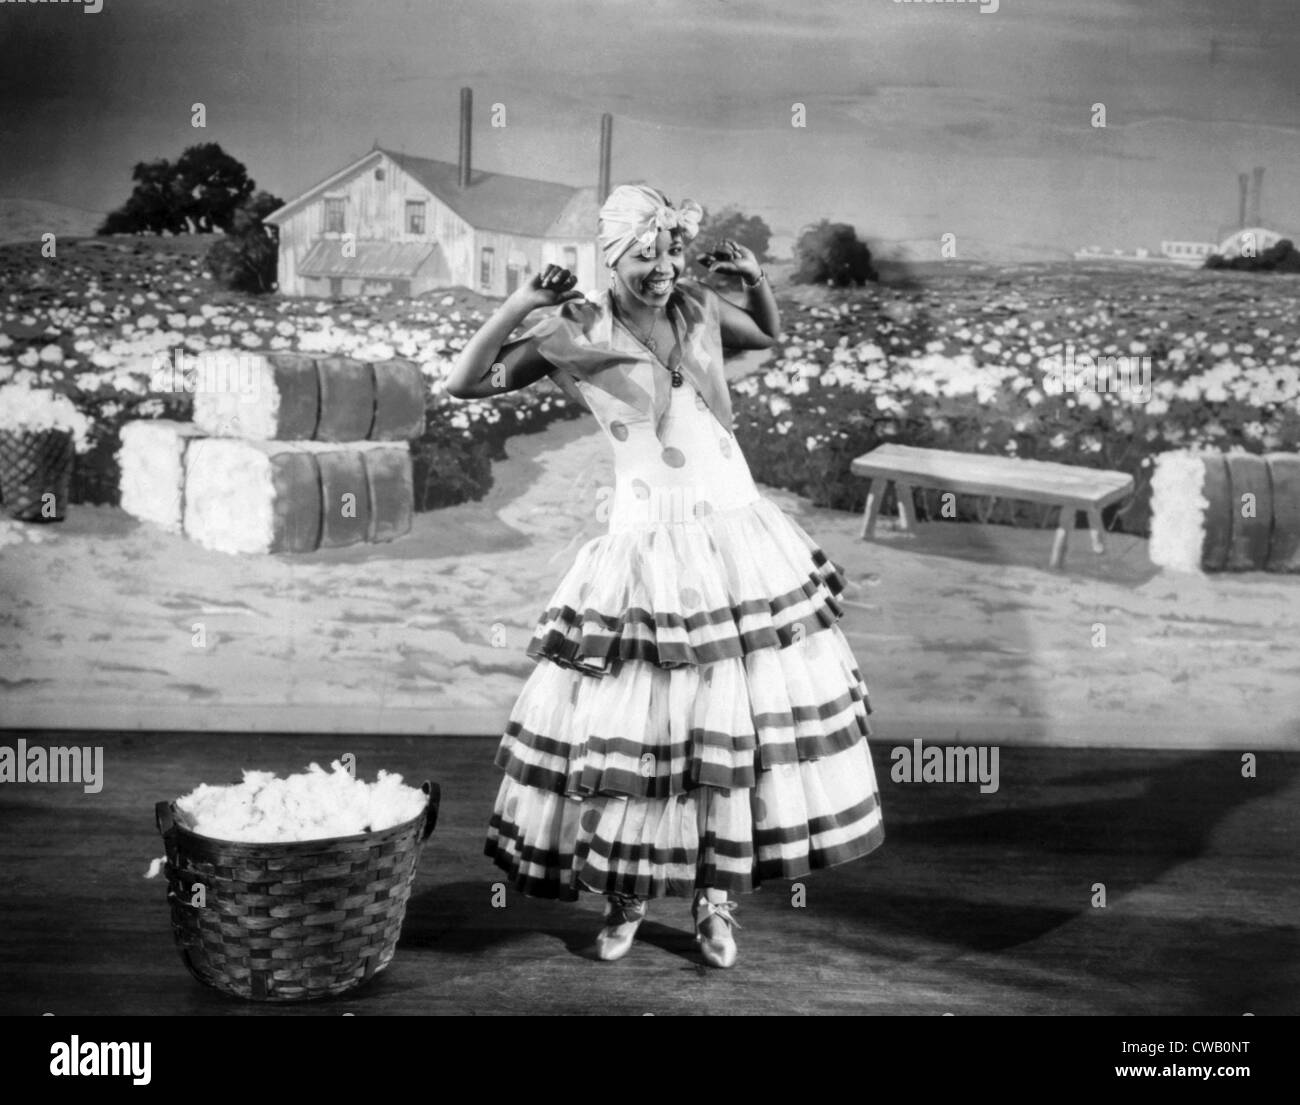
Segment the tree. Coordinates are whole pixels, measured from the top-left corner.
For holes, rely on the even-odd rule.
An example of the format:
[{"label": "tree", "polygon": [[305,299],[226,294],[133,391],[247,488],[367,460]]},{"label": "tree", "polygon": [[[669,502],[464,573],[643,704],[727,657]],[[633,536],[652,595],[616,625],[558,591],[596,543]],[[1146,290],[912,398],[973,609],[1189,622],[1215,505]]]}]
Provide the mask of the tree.
[{"label": "tree", "polygon": [[855,229],[850,224],[832,223],[824,219],[818,223],[805,228],[796,243],[794,251],[796,269],[791,279],[793,283],[825,283],[839,287],[855,284],[861,285],[868,280],[878,280],[878,275],[873,266],[869,247],[857,238]]},{"label": "tree", "polygon": [[[700,224],[700,233],[688,247],[686,253],[686,273],[703,277],[705,269],[696,263],[698,257],[709,252],[722,240],[731,239],[752,250],[761,263],[773,260],[768,252],[771,239],[771,229],[761,217],[746,215],[733,205],[728,205],[711,215],[706,208]],[[739,284],[739,277],[714,274],[713,280],[728,284]]]},{"label": "tree", "polygon": [[1214,254],[1207,258],[1203,268],[1210,269],[1224,269],[1244,271],[1268,271],[1290,273],[1300,272],[1300,255],[1291,239],[1284,238],[1255,256],[1238,255],[1229,257]]},{"label": "tree", "polygon": [[235,212],[254,192],[255,184],[241,163],[226,153],[215,142],[188,147],[174,164],[166,159],[136,163],[132,175],[136,186],[125,204],[108,215],[99,229],[100,234],[126,233],[191,234],[230,230]]},{"label": "tree", "polygon": [[265,216],[284,205],[282,200],[264,191],[260,191],[237,208],[232,217],[230,232],[214,241],[207,251],[206,262],[216,281],[227,288],[258,294],[270,292],[276,286],[278,246],[278,229],[263,222]]}]

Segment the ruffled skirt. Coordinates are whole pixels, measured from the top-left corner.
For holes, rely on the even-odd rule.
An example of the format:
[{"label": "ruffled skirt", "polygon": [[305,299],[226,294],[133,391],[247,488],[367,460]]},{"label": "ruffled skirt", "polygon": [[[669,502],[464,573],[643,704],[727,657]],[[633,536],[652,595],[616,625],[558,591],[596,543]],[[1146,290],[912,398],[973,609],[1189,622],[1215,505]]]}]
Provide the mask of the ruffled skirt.
[{"label": "ruffled skirt", "polygon": [[868,749],[870,703],[865,683],[838,623],[844,581],[822,550],[774,502],[760,499],[685,522],[612,532],[585,544],[539,620],[527,653],[538,661],[515,703],[495,761],[504,773],[489,827],[486,852],[528,895],[572,899],[582,890],[627,893],[649,898],[712,887],[740,894],[768,879],[790,879],[867,854],[884,840],[879,791]]}]

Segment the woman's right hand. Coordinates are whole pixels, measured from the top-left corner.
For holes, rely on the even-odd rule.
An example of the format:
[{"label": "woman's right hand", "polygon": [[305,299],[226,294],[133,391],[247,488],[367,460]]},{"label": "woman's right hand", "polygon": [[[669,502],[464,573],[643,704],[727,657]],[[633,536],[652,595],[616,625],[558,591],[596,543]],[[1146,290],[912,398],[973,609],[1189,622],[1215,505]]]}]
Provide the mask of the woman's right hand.
[{"label": "woman's right hand", "polygon": [[583,293],[574,289],[578,278],[569,270],[550,263],[543,271],[511,293],[507,301],[529,311],[545,307],[550,307],[570,300],[583,298]]}]

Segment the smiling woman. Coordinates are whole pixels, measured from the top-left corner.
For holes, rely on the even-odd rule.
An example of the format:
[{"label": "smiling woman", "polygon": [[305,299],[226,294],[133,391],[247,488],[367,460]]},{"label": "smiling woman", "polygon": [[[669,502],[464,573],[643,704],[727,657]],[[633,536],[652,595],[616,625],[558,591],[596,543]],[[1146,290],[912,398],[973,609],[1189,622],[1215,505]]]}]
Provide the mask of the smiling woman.
[{"label": "smiling woman", "polygon": [[[677,207],[651,187],[621,186],[601,209],[598,237],[611,285],[591,302],[574,290],[574,275],[553,265],[505,302],[463,349],[448,385],[451,394],[469,398],[523,387],[546,375],[592,411],[614,450],[616,487],[608,501],[609,533],[584,545],[542,612],[527,651],[538,662],[515,703],[495,760],[504,774],[489,824],[486,852],[530,896],[572,899],[584,891],[608,896],[605,925],[595,941],[596,958],[614,961],[629,952],[650,898],[689,896],[701,955],[713,967],[730,967],[736,960],[732,895],[866,855],[884,840],[877,785],[867,746],[867,689],[838,621],[845,579],[811,537],[757,489],[733,431],[722,348],[766,348],[781,330],[777,306],[753,252],[727,240],[701,259],[712,272],[739,275],[747,289],[744,309],[684,276],[684,247],[697,233],[700,208],[688,201]],[[512,341],[502,343],[533,307],[560,306]]]}]

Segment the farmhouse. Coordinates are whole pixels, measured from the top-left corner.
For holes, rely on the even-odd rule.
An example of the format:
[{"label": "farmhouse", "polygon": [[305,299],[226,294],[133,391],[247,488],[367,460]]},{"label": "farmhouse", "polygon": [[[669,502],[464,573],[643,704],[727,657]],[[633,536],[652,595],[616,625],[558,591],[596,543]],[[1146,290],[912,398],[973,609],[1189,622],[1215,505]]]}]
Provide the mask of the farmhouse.
[{"label": "farmhouse", "polygon": [[599,181],[595,187],[578,187],[499,173],[476,171],[471,166],[471,89],[461,89],[459,160],[457,164],[377,148],[267,216],[265,221],[279,228],[278,284],[281,294],[310,296],[388,294],[418,295],[436,288],[460,285],[490,295],[506,295],[551,262],[576,272],[579,288],[597,288],[598,254],[595,239],[597,212],[609,190],[611,116],[602,117]]}]

